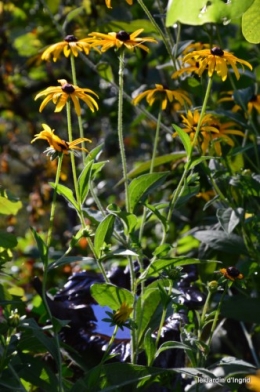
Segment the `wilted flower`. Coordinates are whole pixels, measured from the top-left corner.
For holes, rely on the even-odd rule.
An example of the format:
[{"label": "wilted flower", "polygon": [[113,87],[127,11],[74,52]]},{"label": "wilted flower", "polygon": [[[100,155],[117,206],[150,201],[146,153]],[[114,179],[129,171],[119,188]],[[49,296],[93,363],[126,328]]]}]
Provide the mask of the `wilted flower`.
[{"label": "wilted flower", "polygon": [[155,87],[157,88],[147,90],[137,95],[132,101],[134,105],[137,105],[145,96],[147,102],[151,107],[155,101],[156,100],[162,101],[161,102],[161,109],[164,110],[166,109],[168,102],[178,101],[182,106],[187,102],[190,106],[192,103],[186,92],[182,90],[172,90],[168,89],[162,85],[160,84],[156,84]]},{"label": "wilted flower", "polygon": [[224,268],[220,269],[219,272],[226,278],[232,281],[235,281],[237,279],[241,280],[242,278],[243,280],[244,276],[236,267],[230,266],[232,267]]},{"label": "wilted flower", "polygon": [[89,89],[85,88],[81,88],[75,85],[69,84],[65,79],[57,80],[62,86],[52,86],[41,92],[36,95],[35,100],[42,96],[46,96],[40,106],[40,113],[48,103],[52,100],[55,105],[55,112],[60,112],[63,108],[70,97],[73,102],[75,110],[78,116],[80,116],[81,112],[79,101],[79,99],[83,100],[88,106],[92,112],[98,109],[98,105],[94,98],[87,93],[93,94],[97,97],[99,96],[93,91]]},{"label": "wilted flower", "polygon": [[54,134],[54,130],[53,130],[46,124],[42,124],[43,129],[40,133],[35,135],[34,139],[30,142],[33,143],[39,139],[47,140],[48,144],[49,142],[50,149],[47,149],[49,153],[51,148],[52,152],[60,152],[58,153],[68,154],[74,150],[78,150],[88,152],[88,150],[82,147],[78,147],[77,145],[81,143],[86,141],[91,143],[91,140],[90,140],[86,138],[80,138],[76,139],[71,142],[68,142],[59,138],[58,136]]},{"label": "wilted flower", "polygon": [[115,32],[111,32],[107,34],[100,33],[96,32],[90,33],[89,36],[93,37],[92,46],[95,47],[101,47],[101,52],[104,52],[113,47],[118,49],[124,46],[128,49],[133,50],[137,47],[146,51],[147,53],[150,49],[142,43],[146,42],[157,43],[155,39],[151,37],[137,37],[142,33],[144,29],[139,29],[134,32],[130,34],[124,31]]},{"label": "wilted flower", "polygon": [[216,72],[218,76],[222,77],[222,81],[226,80],[228,72],[228,65],[230,65],[234,72],[237,79],[239,79],[240,75],[237,67],[237,63],[239,63],[246,66],[252,70],[252,65],[248,62],[244,60],[238,58],[231,53],[224,51],[218,47],[214,47],[211,49],[205,49],[189,53],[183,58],[183,62],[190,61],[188,60],[192,59],[199,63],[199,68],[198,75],[201,76],[203,72],[207,69],[209,77],[212,77],[213,73]]},{"label": "wilted flower", "polygon": [[67,35],[64,39],[64,41],[54,44],[50,46],[43,52],[42,57],[41,55],[42,60],[50,60],[51,56],[52,56],[54,62],[56,62],[62,52],[67,58],[71,54],[76,57],[77,57],[79,52],[83,52],[87,55],[89,54],[91,47],[89,42],[91,38],[87,38],[79,40],[73,35]]}]

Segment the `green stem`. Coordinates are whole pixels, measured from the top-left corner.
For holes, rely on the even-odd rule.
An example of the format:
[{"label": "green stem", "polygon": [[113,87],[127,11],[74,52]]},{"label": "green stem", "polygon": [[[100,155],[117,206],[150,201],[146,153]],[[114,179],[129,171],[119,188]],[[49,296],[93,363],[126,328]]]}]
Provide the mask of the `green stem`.
[{"label": "green stem", "polygon": [[[57,188],[59,181],[63,157],[63,154],[61,154],[58,159],[58,165],[57,169],[56,174],[53,199],[51,208],[50,219],[50,224],[47,236],[47,252],[49,255],[49,250],[53,231],[55,210],[56,208]],[[58,373],[59,392],[63,392],[62,375],[62,362],[60,345],[58,333],[54,329],[54,337],[57,353],[58,364],[57,362]],[[52,316],[51,311],[48,304],[46,292],[47,290],[46,285],[47,287],[48,264],[47,266],[48,260],[48,256],[46,257],[47,263],[45,263],[43,271],[42,288],[42,300],[47,312],[49,318],[52,320]]]},{"label": "green stem", "polygon": [[[73,153],[70,154],[72,171],[73,176],[74,188],[76,196],[76,201],[77,199],[78,206],[80,206],[80,200],[78,188],[78,183],[76,170],[75,157]],[[71,112],[70,107],[71,109],[70,101],[69,99],[66,103],[67,120],[67,124],[68,136],[69,142],[72,142],[73,138],[72,133]]]},{"label": "green stem", "polygon": [[147,16],[151,23],[157,31],[158,33],[161,37],[169,56],[173,62],[175,69],[176,69],[175,63],[175,59],[173,55],[171,46],[169,42],[169,40],[156,22],[149,10],[146,6],[142,0],[137,0],[137,1]]},{"label": "green stem", "polygon": [[127,168],[125,151],[123,133],[123,101],[124,79],[124,51],[123,49],[120,53],[119,58],[119,73],[118,71],[119,79],[118,102],[118,136],[120,152],[121,156],[121,160],[123,175],[125,190],[125,195],[126,211],[130,213],[130,207],[129,192],[128,185]]},{"label": "green stem", "polygon": [[202,107],[198,123],[193,141],[188,155],[187,156],[187,162],[184,169],[181,179],[175,191],[171,200],[168,212],[167,218],[168,222],[170,221],[173,210],[179,197],[180,197],[183,190],[183,185],[185,181],[190,170],[190,165],[192,160],[192,156],[195,145],[196,145],[199,134],[202,121],[206,111],[207,103],[209,98],[212,85],[212,78],[209,78],[207,87]]},{"label": "green stem", "polygon": [[[161,110],[158,115],[156,131],[154,140],[153,145],[153,149],[152,156],[151,160],[149,174],[153,173],[156,155],[158,146],[159,138],[159,133],[161,124],[162,112]],[[146,220],[147,212],[148,211],[146,207],[145,207],[143,211],[142,221],[141,222],[139,234],[139,241],[140,243],[143,235],[143,232]]]},{"label": "green stem", "polygon": [[116,335],[118,331],[118,325],[115,325],[115,327],[112,335],[108,344],[105,352],[100,364],[101,365],[106,361],[109,355],[110,351],[111,348],[113,344],[116,337]]},{"label": "green stem", "polygon": [[[75,63],[75,59],[73,55],[71,53],[70,58],[71,68],[73,85],[77,86],[76,70]],[[79,115],[78,117],[77,115],[78,121],[78,122],[80,138],[84,138],[84,133],[82,119],[81,115]],[[86,155],[85,151],[83,149],[82,152],[82,158],[83,162],[84,162]],[[82,147],[85,148],[85,141],[82,142]]]}]

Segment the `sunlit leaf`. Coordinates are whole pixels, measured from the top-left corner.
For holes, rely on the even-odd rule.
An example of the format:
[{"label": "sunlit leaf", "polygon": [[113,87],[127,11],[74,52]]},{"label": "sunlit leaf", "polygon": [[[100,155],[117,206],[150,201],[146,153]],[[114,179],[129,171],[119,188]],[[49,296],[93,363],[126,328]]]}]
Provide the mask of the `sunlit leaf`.
[{"label": "sunlit leaf", "polygon": [[207,23],[215,23],[228,24],[232,20],[239,17],[250,7],[254,0],[234,0],[230,1],[214,0],[209,1],[205,0],[185,0],[185,8],[183,5],[183,0],[169,0],[166,19],[166,25],[170,26],[177,22],[180,22],[184,24],[195,25],[201,25]]},{"label": "sunlit leaf", "polygon": [[179,136],[187,154],[187,156],[190,156],[192,145],[191,141],[189,136],[185,131],[175,124],[173,124],[173,126],[174,130],[178,133],[178,137]]},{"label": "sunlit leaf", "polygon": [[260,19],[260,0],[254,0],[253,4],[249,7],[243,15],[242,18],[242,32],[246,40],[252,43],[256,44],[260,43],[260,33],[259,29]]},{"label": "sunlit leaf", "polygon": [[0,214],[9,215],[16,215],[18,211],[22,208],[22,202],[20,201],[12,201],[5,197],[1,196],[0,197]]},{"label": "sunlit leaf", "polygon": [[138,203],[144,201],[148,194],[152,192],[154,189],[158,189],[159,186],[163,184],[166,178],[169,174],[169,172],[163,172],[161,173],[152,173],[142,175],[135,179],[130,183],[129,190],[130,208],[130,212],[134,212],[134,210]]},{"label": "sunlit leaf", "polygon": [[102,252],[102,246],[103,248],[105,241],[106,243],[111,240],[110,239],[112,235],[114,226],[115,216],[112,214],[106,216],[98,226],[97,230],[96,230],[94,242],[94,247],[98,257],[100,257],[100,256]]},{"label": "sunlit leaf", "polygon": [[114,310],[118,310],[123,302],[126,302],[130,306],[133,304],[134,300],[133,294],[129,291],[125,289],[111,284],[105,283],[94,283],[91,287],[91,294],[96,301],[97,301],[99,305],[103,306],[107,306]]},{"label": "sunlit leaf", "polygon": [[[76,210],[79,210],[79,207],[73,195],[73,193],[71,189],[61,184],[58,184],[56,188],[56,192],[60,195],[64,197],[71,205],[75,207]],[[55,183],[51,182],[49,184],[54,190],[55,188]]]}]

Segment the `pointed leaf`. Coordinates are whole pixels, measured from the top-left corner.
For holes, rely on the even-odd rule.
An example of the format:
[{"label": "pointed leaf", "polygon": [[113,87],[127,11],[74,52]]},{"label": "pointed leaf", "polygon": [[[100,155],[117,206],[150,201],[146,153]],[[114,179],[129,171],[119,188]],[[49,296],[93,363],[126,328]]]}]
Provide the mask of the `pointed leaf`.
[{"label": "pointed leaf", "polygon": [[233,209],[230,207],[226,209],[220,207],[217,211],[217,217],[224,231],[228,234],[230,234],[241,221],[244,215],[244,209],[242,208]]},{"label": "pointed leaf", "polygon": [[83,169],[78,179],[78,188],[80,201],[81,205],[83,205],[85,201],[89,191],[89,189],[91,178],[93,161],[90,161]]},{"label": "pointed leaf", "polygon": [[[63,185],[59,184],[58,184],[56,188],[56,192],[60,195],[64,197],[70,204],[74,206],[77,211],[79,211],[79,207],[73,195],[73,193],[71,189]],[[55,188],[55,183],[51,182],[49,184],[54,190]]]},{"label": "pointed leaf", "polygon": [[130,208],[130,212],[133,213],[135,208],[139,202],[144,201],[148,194],[152,192],[153,190],[158,188],[162,184],[163,184],[166,178],[169,174],[169,172],[163,172],[161,173],[152,173],[142,175],[135,179],[131,181],[129,188]]},{"label": "pointed leaf", "polygon": [[178,134],[178,135],[180,138],[187,154],[187,156],[190,156],[192,146],[190,138],[186,132],[184,132],[184,130],[177,126],[178,125],[173,124],[173,127]]},{"label": "pointed leaf", "polygon": [[98,226],[95,235],[94,243],[94,247],[98,257],[100,257],[102,252],[102,248],[104,245],[104,243],[108,243],[113,233],[113,232],[115,217],[113,214],[110,214],[105,217]]},{"label": "pointed leaf", "polygon": [[40,253],[40,257],[44,265],[47,265],[48,263],[48,250],[47,246],[44,241],[36,231],[35,229],[31,227],[31,230],[33,234],[35,240],[37,244],[39,253]]},{"label": "pointed leaf", "polygon": [[152,338],[152,332],[150,328],[149,328],[146,333],[144,339],[144,348],[147,359],[148,366],[151,365],[155,357],[156,349],[156,340],[153,336]]}]

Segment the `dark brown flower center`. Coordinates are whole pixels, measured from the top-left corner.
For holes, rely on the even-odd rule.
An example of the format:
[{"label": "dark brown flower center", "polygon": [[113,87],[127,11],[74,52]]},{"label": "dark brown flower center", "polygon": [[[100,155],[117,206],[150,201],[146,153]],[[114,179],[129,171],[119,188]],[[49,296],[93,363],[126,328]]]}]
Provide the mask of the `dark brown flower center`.
[{"label": "dark brown flower center", "polygon": [[228,275],[233,278],[235,278],[239,276],[240,275],[240,271],[236,268],[232,266],[233,267],[228,267],[227,270]]},{"label": "dark brown flower center", "polygon": [[75,90],[74,86],[70,84],[66,83],[68,84],[65,84],[61,87],[63,92],[67,93],[68,94],[72,94]]},{"label": "dark brown flower center", "polygon": [[64,42],[65,41],[69,43],[72,42],[76,42],[79,40],[73,35],[68,35],[64,38]]},{"label": "dark brown flower center", "polygon": [[120,31],[116,34],[116,38],[119,40],[124,42],[129,40],[130,39],[130,35],[126,32],[124,31]]},{"label": "dark brown flower center", "polygon": [[256,102],[257,100],[257,95],[256,96],[255,94],[251,97],[250,102]]},{"label": "dark brown flower center", "polygon": [[211,54],[217,56],[222,57],[224,54],[224,52],[221,48],[217,47],[213,47],[211,50]]}]

